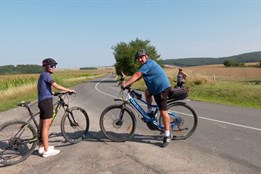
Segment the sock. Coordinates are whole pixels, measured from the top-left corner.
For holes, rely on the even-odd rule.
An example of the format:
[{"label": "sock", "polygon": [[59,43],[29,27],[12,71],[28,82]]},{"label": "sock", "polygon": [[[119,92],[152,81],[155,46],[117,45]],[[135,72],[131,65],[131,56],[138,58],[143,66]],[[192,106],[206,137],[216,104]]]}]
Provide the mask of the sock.
[{"label": "sock", "polygon": [[164,131],[164,136],[166,137],[170,136],[170,131]]}]

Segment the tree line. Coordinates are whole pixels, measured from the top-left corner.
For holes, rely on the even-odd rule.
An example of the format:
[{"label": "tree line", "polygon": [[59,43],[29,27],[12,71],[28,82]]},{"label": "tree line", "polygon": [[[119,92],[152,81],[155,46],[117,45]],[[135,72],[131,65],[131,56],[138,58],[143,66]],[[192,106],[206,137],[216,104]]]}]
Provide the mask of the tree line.
[{"label": "tree line", "polygon": [[18,65],[16,66],[12,65],[8,65],[0,66],[0,73],[1,75],[14,74],[30,74],[39,73],[43,71],[43,67],[38,65],[30,65],[26,64],[28,65]]},{"label": "tree line", "polygon": [[261,62],[261,51],[256,51],[258,52],[254,52],[246,53],[238,55],[226,57],[216,58],[205,57],[197,58],[190,58],[172,59],[167,59],[163,60],[164,64],[174,65],[183,67],[196,66],[205,65],[218,64],[222,64],[230,66],[241,66],[245,63],[250,62]]}]

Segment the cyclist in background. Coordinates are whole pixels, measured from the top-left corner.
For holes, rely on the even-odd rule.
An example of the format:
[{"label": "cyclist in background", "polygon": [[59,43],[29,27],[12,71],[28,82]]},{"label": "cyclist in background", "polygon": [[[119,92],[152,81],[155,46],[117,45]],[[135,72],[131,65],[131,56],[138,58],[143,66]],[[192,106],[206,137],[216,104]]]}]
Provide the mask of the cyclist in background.
[{"label": "cyclist in background", "polygon": [[52,87],[62,91],[68,91],[74,93],[75,93],[75,91],[64,87],[59,85],[53,80],[52,79],[51,75],[54,71],[56,67],[57,63],[54,59],[50,58],[49,58],[42,60],[42,65],[44,69],[44,70],[40,75],[38,81],[38,106],[40,110],[40,121],[39,125],[40,135],[40,144],[39,148],[38,153],[44,157],[46,157],[58,154],[61,151],[57,149],[54,149],[54,146],[48,146],[48,132],[52,121],[53,111],[53,104]]},{"label": "cyclist in background", "polygon": [[[157,64],[154,60],[150,59],[148,54],[145,50],[141,49],[143,50],[138,51],[135,56],[135,60],[138,59],[138,60],[141,65],[141,66],[138,72],[134,73],[130,79],[126,82],[121,83],[122,88],[130,85],[143,77],[144,80],[146,84],[147,88],[145,91],[145,97],[146,101],[150,104],[152,104],[152,94],[159,108],[161,114],[163,118],[164,126],[164,134],[163,143],[162,147],[166,147],[169,143],[171,141],[170,128],[170,119],[168,114],[167,105],[167,100],[171,87],[171,85],[166,74],[159,64]],[[152,110],[152,109],[148,104],[148,115]]]},{"label": "cyclist in background", "polygon": [[185,81],[188,76],[183,70],[182,68],[179,68],[179,71],[177,77],[177,85],[175,86],[180,87],[184,87],[184,85]]}]

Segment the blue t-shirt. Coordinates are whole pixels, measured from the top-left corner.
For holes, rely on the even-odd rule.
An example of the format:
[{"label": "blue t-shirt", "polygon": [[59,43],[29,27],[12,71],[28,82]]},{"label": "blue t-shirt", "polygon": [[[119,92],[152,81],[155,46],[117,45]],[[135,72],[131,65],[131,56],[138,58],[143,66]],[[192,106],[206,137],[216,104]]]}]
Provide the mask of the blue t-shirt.
[{"label": "blue t-shirt", "polygon": [[161,66],[154,61],[155,60],[148,59],[146,63],[142,65],[140,69],[139,70],[143,75],[144,80],[150,93],[153,95],[160,93],[169,87],[171,87],[171,85],[165,72],[161,67]]},{"label": "blue t-shirt", "polygon": [[51,75],[50,73],[46,72],[42,72],[40,75],[39,79],[38,80],[38,87],[37,85],[38,91],[38,103],[45,99],[50,98],[52,98],[52,90],[51,86],[54,81],[52,80]]}]

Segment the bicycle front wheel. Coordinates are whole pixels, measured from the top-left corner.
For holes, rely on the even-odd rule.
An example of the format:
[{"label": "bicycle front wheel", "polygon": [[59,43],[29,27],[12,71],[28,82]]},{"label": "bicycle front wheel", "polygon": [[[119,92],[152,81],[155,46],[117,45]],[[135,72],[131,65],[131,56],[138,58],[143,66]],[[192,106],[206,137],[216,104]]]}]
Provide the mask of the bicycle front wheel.
[{"label": "bicycle front wheel", "polygon": [[68,110],[70,111],[66,111],[62,118],[61,123],[61,130],[62,134],[66,141],[67,141],[70,143],[74,144],[79,142],[86,137],[89,129],[90,121],[89,123],[89,118],[87,112],[83,109],[79,107],[73,107]]},{"label": "bicycle front wheel", "polygon": [[[168,104],[168,111],[170,118],[171,134],[172,132],[173,138],[171,139],[178,140],[186,139],[189,137],[195,132],[198,122],[198,118],[196,112],[189,106],[185,103],[181,102],[174,102]],[[159,121],[161,125],[162,123],[163,125],[163,120],[161,116],[160,117]]]},{"label": "bicycle front wheel", "polygon": [[119,142],[123,142],[126,141],[131,138],[134,134],[136,126],[136,120],[134,115],[129,109],[125,107],[123,109],[122,105],[112,105],[104,110],[101,115],[100,118],[100,126],[101,130],[106,137],[113,141]]},{"label": "bicycle front wheel", "polygon": [[33,152],[37,144],[38,136],[33,126],[26,122],[22,121],[11,121],[3,124],[0,128],[0,164],[4,166],[13,165],[21,162],[27,159]]}]

